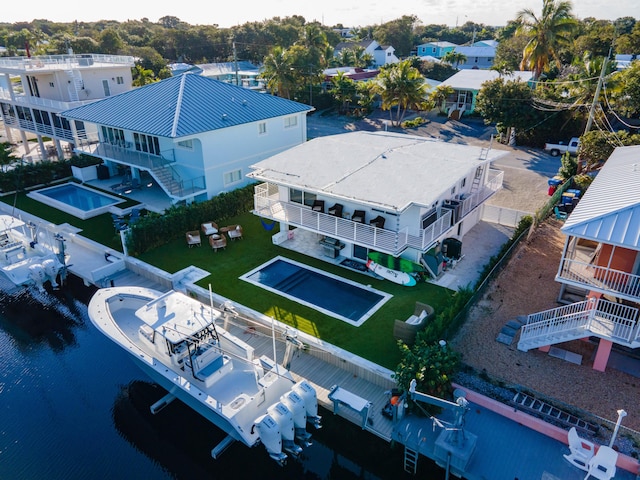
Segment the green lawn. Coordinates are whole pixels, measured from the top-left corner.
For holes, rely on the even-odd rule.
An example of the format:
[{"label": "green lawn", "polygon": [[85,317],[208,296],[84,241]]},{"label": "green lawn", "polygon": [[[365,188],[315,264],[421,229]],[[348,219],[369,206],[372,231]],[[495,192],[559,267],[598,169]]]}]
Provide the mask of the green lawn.
[{"label": "green lawn", "polygon": [[[206,289],[211,285],[213,291],[219,294],[340,347],[391,369],[395,368],[400,359],[399,350],[392,334],[394,318],[405,319],[413,313],[415,300],[433,305],[437,312],[447,304],[453,292],[428,283],[420,283],[414,287],[404,287],[388,281],[379,280],[273,245],[271,237],[277,230],[265,231],[258,217],[249,213],[227,220],[227,224],[242,224],[245,239],[228,242],[226,250],[214,252],[204,241],[202,247],[188,248],[183,238],[175,240],[159,248],[141,255],[140,259],[172,274],[193,264],[212,273],[197,284]],[[355,327],[243,281],[238,277],[278,255],[283,256],[378,289],[393,295],[391,299],[360,327]]]}]

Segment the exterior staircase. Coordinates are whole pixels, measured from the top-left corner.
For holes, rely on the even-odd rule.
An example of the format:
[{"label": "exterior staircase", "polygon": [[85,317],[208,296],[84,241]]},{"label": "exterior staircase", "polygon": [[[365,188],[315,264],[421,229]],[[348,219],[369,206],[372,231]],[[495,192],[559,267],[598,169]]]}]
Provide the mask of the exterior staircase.
[{"label": "exterior staircase", "polygon": [[84,86],[81,74],[78,70],[66,70],[65,73],[69,80],[68,86],[69,100],[72,102],[76,102],[80,100],[78,92],[84,89]]},{"label": "exterior staircase", "polygon": [[529,315],[526,324],[522,326],[518,345],[518,349],[523,351],[591,336],[595,336],[609,340],[615,343],[633,348],[640,346],[640,342],[638,330],[638,309],[633,307],[608,301],[603,299],[590,299],[584,301]]},{"label": "exterior staircase", "polygon": [[171,196],[178,197],[182,196],[182,188],[180,179],[175,178],[172,169],[164,165],[162,166],[153,168],[150,172],[159,185]]},{"label": "exterior staircase", "polygon": [[512,402],[516,408],[532,413],[542,418],[546,421],[552,421],[561,424],[566,427],[574,427],[581,430],[586,433],[591,434],[598,434],[599,426],[587,422],[566,411],[562,410],[532,396],[518,391],[513,398]]}]

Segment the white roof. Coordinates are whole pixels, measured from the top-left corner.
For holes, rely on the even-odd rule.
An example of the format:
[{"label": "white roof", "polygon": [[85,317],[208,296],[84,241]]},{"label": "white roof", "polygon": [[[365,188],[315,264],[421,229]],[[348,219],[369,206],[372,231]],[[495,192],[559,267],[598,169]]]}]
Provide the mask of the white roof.
[{"label": "white roof", "polygon": [[640,145],[616,148],[565,223],[561,230],[567,235],[575,236],[609,244],[640,250]]},{"label": "white roof", "polygon": [[437,63],[441,63],[441,59],[434,57],[430,55],[424,55],[426,56],[421,56],[418,58],[422,61],[427,61]]},{"label": "white roof", "polygon": [[[471,69],[466,69],[458,72],[443,82],[442,86],[450,86],[456,89],[475,90],[479,90],[484,82],[496,79],[500,77],[500,73],[493,70]],[[533,78],[533,72],[529,71],[517,71],[501,76],[507,81],[513,80],[527,82]]]},{"label": "white roof", "polygon": [[481,165],[506,155],[506,151],[490,150],[486,158],[481,160],[481,147],[449,143],[432,138],[388,132],[371,132],[360,131],[316,138],[253,165],[254,171],[247,176],[263,181],[326,195],[332,197],[385,208],[400,212],[412,204],[430,206],[464,177]]}]

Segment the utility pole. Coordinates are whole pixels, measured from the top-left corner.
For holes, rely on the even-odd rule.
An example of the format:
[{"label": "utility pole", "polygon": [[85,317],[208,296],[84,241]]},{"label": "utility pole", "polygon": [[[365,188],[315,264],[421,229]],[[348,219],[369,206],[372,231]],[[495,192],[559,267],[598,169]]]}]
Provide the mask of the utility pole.
[{"label": "utility pole", "polygon": [[233,57],[234,61],[235,79],[236,86],[240,85],[239,84],[238,61],[237,63],[236,45],[234,40],[232,43]]},{"label": "utility pole", "polygon": [[590,110],[588,120],[585,128],[584,135],[590,131],[594,118],[596,108],[599,103],[598,101],[600,92],[604,78],[609,57],[611,56],[612,51],[615,40],[615,34],[607,56],[603,61],[602,67],[596,88],[592,104]]}]

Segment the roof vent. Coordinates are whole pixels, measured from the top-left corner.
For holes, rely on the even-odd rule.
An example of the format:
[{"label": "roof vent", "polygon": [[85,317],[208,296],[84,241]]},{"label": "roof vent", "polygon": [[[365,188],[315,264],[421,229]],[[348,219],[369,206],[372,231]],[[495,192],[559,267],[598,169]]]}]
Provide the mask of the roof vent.
[{"label": "roof vent", "polygon": [[246,99],[243,99],[242,104],[243,106],[247,106],[248,103]]},{"label": "roof vent", "polygon": [[228,119],[228,115],[225,113],[226,114],[222,114],[222,120],[226,120]]}]

